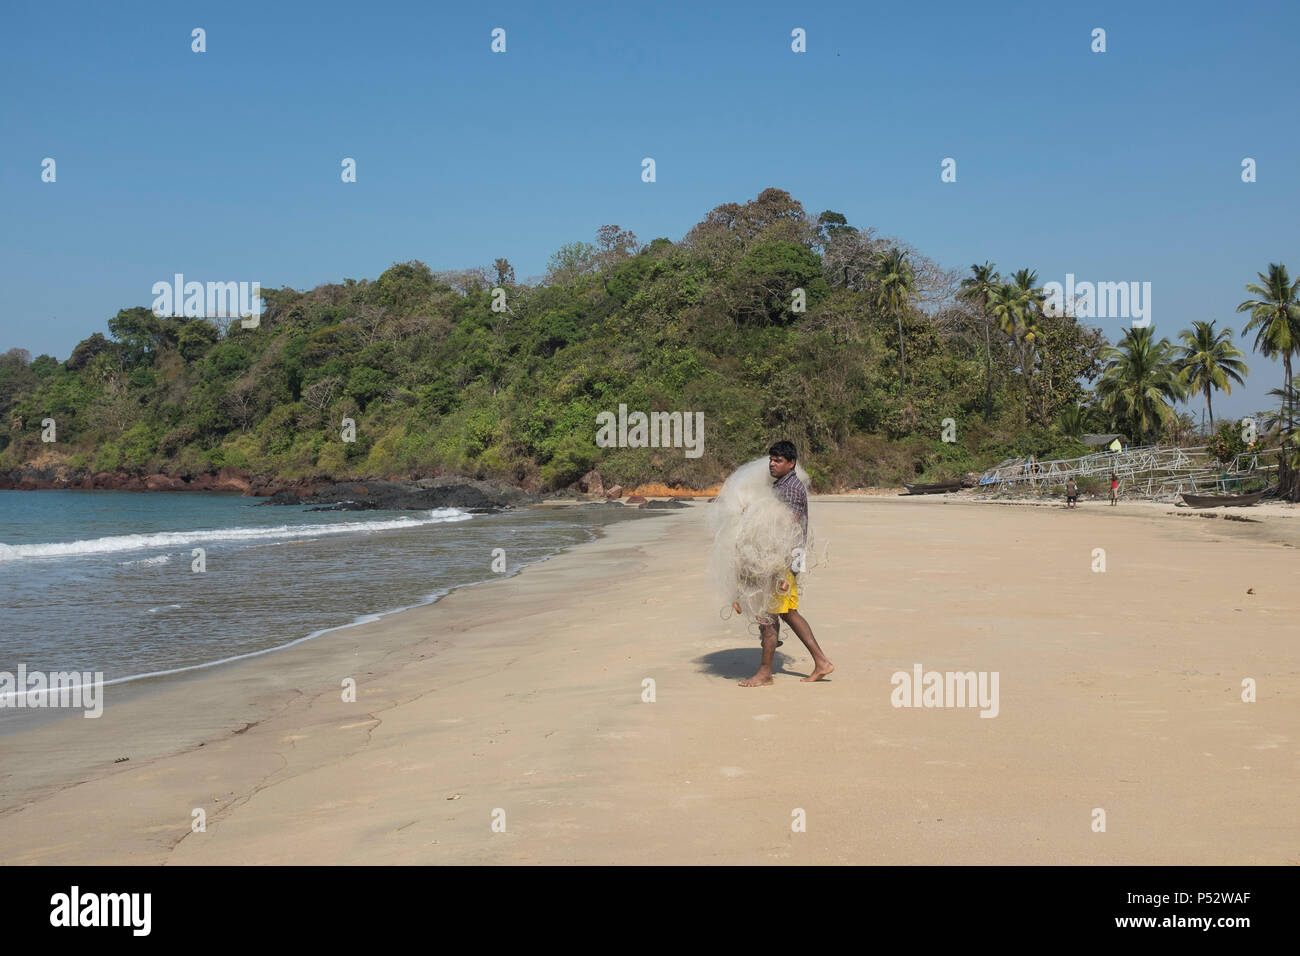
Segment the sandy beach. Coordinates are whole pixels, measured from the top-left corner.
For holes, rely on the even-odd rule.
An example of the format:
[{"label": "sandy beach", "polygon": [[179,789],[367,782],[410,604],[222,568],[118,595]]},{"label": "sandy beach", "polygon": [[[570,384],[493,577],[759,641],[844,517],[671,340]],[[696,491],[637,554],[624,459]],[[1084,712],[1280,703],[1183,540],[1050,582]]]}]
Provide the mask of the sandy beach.
[{"label": "sandy beach", "polygon": [[[108,687],[101,719],[71,716],[0,739],[0,844],[6,864],[770,864],[1300,864],[1300,587],[1300,508],[1243,509],[1238,520],[1199,517],[1169,506],[1086,501],[1079,510],[933,498],[826,496],[812,499],[814,529],[829,546],[829,563],[800,580],[801,609],[837,670],[826,682],[801,683],[811,658],[785,627],[772,687],[737,688],[759,663],[756,627],[722,619],[706,578],[706,503],[609,528],[604,536],[506,579],[460,590],[437,602],[264,656],[148,686]],[[996,717],[975,707],[897,707],[891,675],[922,671],[998,673]],[[1255,681],[1257,701],[1242,701],[1244,679]],[[342,700],[345,679],[356,680],[356,702]],[[207,829],[191,829],[198,809]]]}]

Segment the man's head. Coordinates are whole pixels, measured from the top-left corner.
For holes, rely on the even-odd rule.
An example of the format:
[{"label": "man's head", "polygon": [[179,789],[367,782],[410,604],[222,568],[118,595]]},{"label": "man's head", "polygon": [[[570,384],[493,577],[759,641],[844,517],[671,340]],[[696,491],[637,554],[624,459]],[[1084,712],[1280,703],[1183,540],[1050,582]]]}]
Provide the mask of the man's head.
[{"label": "man's head", "polygon": [[790,472],[795,466],[797,454],[794,444],[786,439],[774,444],[769,450],[769,472],[773,478],[780,479]]}]

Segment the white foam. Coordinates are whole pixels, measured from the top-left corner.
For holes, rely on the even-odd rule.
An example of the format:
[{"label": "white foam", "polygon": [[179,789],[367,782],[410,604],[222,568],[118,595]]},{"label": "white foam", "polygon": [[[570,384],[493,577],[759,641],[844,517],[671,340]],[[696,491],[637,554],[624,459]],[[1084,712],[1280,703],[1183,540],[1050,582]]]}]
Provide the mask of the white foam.
[{"label": "white foam", "polygon": [[344,522],[293,526],[287,525],[260,528],[250,527],[143,534],[120,535],[66,542],[14,545],[0,544],[0,562],[37,558],[78,556],[155,548],[186,547],[213,542],[230,541],[253,541],[265,539],[288,539],[331,534],[363,534],[420,527],[445,522],[471,520],[473,516],[454,507],[429,510],[427,517]]},{"label": "white foam", "polygon": [[120,566],[137,566],[135,565],[149,566],[165,564],[171,562],[172,556],[168,554],[164,554],[149,558],[136,560],[132,561],[120,562]]},{"label": "white foam", "polygon": [[[348,623],[320,629],[286,643],[201,663],[130,675],[101,682],[103,686],[122,684],[147,679],[174,675],[217,666],[280,651],[330,633],[377,621],[389,615],[432,604],[453,591],[516,576],[532,564],[542,562],[569,549],[572,545],[564,545],[546,551],[532,561],[509,569],[504,574],[493,574],[491,578],[440,588],[430,593],[416,603],[358,616]],[[438,520],[465,520],[473,516],[466,514],[462,517],[440,517],[457,509],[434,509],[430,514],[440,516]],[[587,542],[597,540],[599,533],[586,528]],[[183,605],[168,605],[177,608]]]}]

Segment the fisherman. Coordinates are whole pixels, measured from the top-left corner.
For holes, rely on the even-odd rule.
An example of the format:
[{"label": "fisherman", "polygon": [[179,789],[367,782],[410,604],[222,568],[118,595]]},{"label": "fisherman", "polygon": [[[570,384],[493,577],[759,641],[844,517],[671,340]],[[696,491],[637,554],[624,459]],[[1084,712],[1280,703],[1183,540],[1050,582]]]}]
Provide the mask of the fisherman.
[{"label": "fisherman", "polygon": [[[791,568],[773,596],[768,608],[770,622],[759,621],[762,646],[761,666],[753,677],[738,682],[742,688],[772,684],[771,666],[778,641],[780,621],[783,618],[813,656],[814,672],[800,680],[808,682],[821,680],[834,670],[834,665],[826,658],[816,640],[808,623],[798,612],[798,597],[795,573]],[[790,510],[792,520],[799,524],[803,535],[803,546],[807,545],[808,507],[806,490],[795,471],[797,454],[794,444],[783,439],[769,449],[769,473],[775,480],[773,492]]]}]

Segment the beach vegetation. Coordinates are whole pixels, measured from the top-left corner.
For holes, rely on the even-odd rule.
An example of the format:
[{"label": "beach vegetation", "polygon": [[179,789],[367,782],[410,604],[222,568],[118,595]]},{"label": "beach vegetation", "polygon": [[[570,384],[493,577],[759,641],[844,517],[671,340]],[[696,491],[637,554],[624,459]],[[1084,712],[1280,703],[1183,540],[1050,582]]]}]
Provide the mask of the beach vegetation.
[{"label": "beach vegetation", "polygon": [[[547,489],[565,486],[596,466],[608,484],[678,483],[706,488],[780,438],[793,439],[820,490],[961,477],[1011,457],[1067,457],[1088,452],[1078,441],[1085,432],[1121,431],[1139,441],[1190,437],[1174,406],[1189,397],[1206,405],[1247,375],[1229,330],[1195,322],[1176,348],[1147,329],[1130,329],[1115,346],[1066,310],[1044,309],[1046,295],[1032,267],[1001,271],[991,262],[948,271],[900,238],[881,236],[832,209],[811,217],[787,191],[772,188],[747,201],[721,203],[676,242],[660,236],[645,244],[621,226],[603,226],[590,241],[561,242],[543,277],[519,281],[503,256],[486,266],[436,271],[418,260],[395,263],[374,279],[346,279],[307,290],[265,288],[259,327],[199,318],[160,318],[142,306],[128,306],[75,346],[65,362],[15,349],[0,356],[0,469],[10,471],[49,453],[94,470],[160,471],[189,477],[231,466],[279,478],[355,479],[450,474],[497,477]],[[704,413],[703,454],[689,459],[677,448],[597,447],[597,416],[619,407]],[[1244,306],[1257,351],[1283,359],[1289,384],[1300,324],[1295,285],[1281,266],[1269,266]],[[1280,413],[1268,441],[1292,441],[1296,403],[1293,389],[1279,394]],[[58,420],[58,446],[41,443],[41,421]],[[355,442],[341,440],[345,417],[356,422]]]}]

